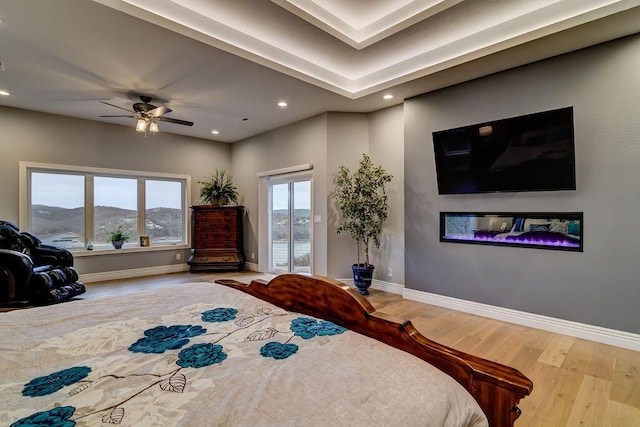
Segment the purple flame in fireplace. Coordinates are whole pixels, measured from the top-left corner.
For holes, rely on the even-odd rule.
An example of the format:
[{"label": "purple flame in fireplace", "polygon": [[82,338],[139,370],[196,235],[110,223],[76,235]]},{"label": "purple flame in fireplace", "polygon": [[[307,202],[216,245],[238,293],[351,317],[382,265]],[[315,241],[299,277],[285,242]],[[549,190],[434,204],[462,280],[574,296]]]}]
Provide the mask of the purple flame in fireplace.
[{"label": "purple flame in fireplace", "polygon": [[447,240],[455,240],[473,242],[485,242],[503,244],[509,245],[510,244],[541,246],[563,247],[572,248],[580,248],[580,241],[576,239],[560,233],[546,232],[528,232],[518,235],[512,235],[504,237],[496,237],[495,235],[487,234],[465,235],[456,235],[442,236]]}]

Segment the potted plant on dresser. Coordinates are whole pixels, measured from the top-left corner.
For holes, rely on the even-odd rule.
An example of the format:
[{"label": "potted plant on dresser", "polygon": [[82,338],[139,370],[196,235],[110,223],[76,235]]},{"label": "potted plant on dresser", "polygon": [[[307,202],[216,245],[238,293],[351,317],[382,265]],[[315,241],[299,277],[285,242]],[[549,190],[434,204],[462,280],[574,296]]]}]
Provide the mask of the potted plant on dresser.
[{"label": "potted plant on dresser", "polygon": [[237,203],[238,195],[237,188],[233,182],[233,177],[223,169],[217,169],[204,181],[199,181],[202,186],[200,192],[200,197],[203,203],[214,206],[224,206]]},{"label": "potted plant on dresser", "polygon": [[[346,232],[356,241],[357,263],[352,265],[354,283],[360,294],[369,295],[368,289],[371,284],[374,268],[369,259],[369,249],[371,241],[378,249],[380,245],[380,238],[383,223],[388,218],[389,208],[386,188],[392,179],[392,175],[388,173],[380,166],[374,165],[367,154],[363,154],[357,169],[352,173],[346,166],[340,166],[335,178],[336,185],[333,197],[342,216],[342,220],[337,227],[337,233]],[[364,263],[360,262],[361,246],[364,251]]]},{"label": "potted plant on dresser", "polygon": [[191,207],[191,246],[191,254],[188,261],[191,272],[208,271],[243,271],[245,258],[243,251],[243,238],[242,234],[243,216],[243,207],[237,205],[239,195],[238,190],[233,181],[233,177],[223,169],[217,169],[205,180],[198,183],[203,185],[200,190],[200,204]]}]

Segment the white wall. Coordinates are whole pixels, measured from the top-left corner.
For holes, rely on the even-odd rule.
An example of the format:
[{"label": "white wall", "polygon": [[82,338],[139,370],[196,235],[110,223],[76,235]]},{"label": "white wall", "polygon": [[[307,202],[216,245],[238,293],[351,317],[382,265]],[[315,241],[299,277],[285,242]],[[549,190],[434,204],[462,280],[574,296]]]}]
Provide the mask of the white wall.
[{"label": "white wall", "polygon": [[[21,161],[120,169],[192,175],[192,202],[198,197],[200,185],[196,182],[203,179],[216,168],[228,168],[230,163],[230,148],[228,144],[174,135],[162,132],[146,139],[131,126],[118,126],[98,122],[5,107],[0,108],[0,219],[19,223],[18,188],[18,168]],[[104,256],[76,257],[76,268],[83,274],[185,263],[189,251],[181,251],[184,255],[180,261],[175,260],[175,250],[160,252],[132,253]]]},{"label": "white wall", "polygon": [[[458,85],[409,100],[405,104],[405,213],[406,287],[483,303],[636,333],[640,332],[637,304],[640,299],[638,248],[640,227],[635,226],[635,218],[640,210],[640,121],[638,117],[640,110],[640,36],[637,35]],[[432,140],[432,132],[460,126],[558,108],[574,105],[577,191],[438,196],[437,191]],[[439,215],[441,211],[544,212],[584,211],[584,253],[446,243],[439,242]]]}]

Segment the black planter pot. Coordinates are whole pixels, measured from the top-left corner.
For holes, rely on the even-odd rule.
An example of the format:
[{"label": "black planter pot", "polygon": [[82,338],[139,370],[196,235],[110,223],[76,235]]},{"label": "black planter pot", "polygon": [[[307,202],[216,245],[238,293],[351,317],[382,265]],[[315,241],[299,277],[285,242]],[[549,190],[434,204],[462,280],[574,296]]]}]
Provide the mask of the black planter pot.
[{"label": "black planter pot", "polygon": [[357,288],[359,293],[363,295],[369,295],[368,289],[371,285],[374,268],[374,266],[370,264],[368,266],[364,264],[353,264],[352,267],[353,275],[354,279],[354,283]]}]

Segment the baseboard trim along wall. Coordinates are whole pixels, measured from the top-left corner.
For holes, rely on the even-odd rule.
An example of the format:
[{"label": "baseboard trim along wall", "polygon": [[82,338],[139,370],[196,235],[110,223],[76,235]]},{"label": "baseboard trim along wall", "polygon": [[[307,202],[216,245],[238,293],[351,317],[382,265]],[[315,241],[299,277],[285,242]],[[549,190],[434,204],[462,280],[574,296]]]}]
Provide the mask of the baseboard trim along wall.
[{"label": "baseboard trim along wall", "polygon": [[[640,351],[640,335],[572,321],[545,316],[506,308],[449,297],[411,289],[405,289],[403,285],[373,279],[371,288],[401,295],[407,299],[480,316],[570,336],[633,350]],[[350,286],[354,286],[353,279],[337,279]]]},{"label": "baseboard trim along wall", "polygon": [[254,272],[260,272],[259,270],[259,266],[257,263],[253,263],[245,262],[245,270],[248,270]]},{"label": "baseboard trim along wall", "polygon": [[189,271],[189,266],[186,262],[182,264],[175,264],[160,266],[122,270],[95,273],[81,274],[79,276],[79,280],[84,283],[88,283],[104,281],[124,279],[138,277],[154,275]]},{"label": "baseboard trim along wall", "polygon": [[[383,281],[374,279],[372,282],[371,288],[391,293],[402,295],[404,290],[404,286],[399,284],[388,282]],[[351,287],[355,287],[354,281],[351,277],[350,279],[337,279],[337,280],[346,284]]]},{"label": "baseboard trim along wall", "polygon": [[633,350],[640,351],[640,335],[572,321],[495,306],[410,289],[404,289],[402,296],[407,299],[481,316],[570,336]]}]

